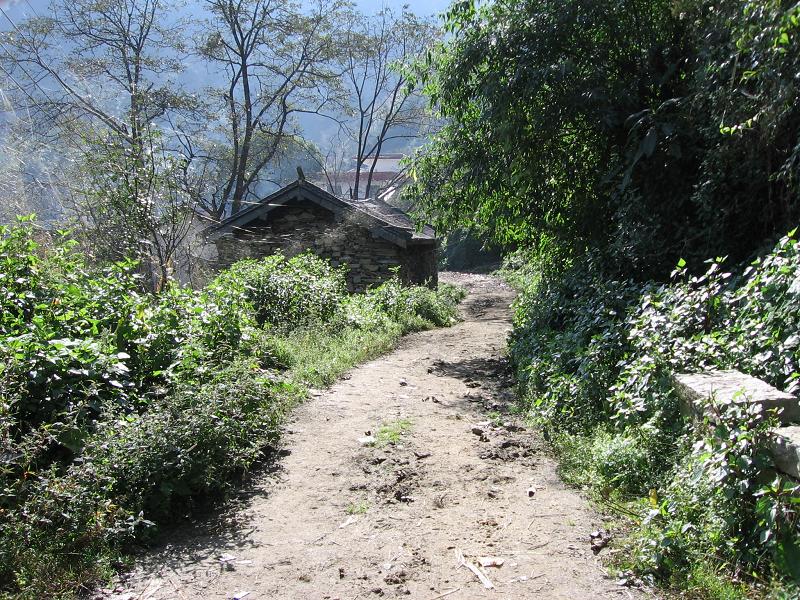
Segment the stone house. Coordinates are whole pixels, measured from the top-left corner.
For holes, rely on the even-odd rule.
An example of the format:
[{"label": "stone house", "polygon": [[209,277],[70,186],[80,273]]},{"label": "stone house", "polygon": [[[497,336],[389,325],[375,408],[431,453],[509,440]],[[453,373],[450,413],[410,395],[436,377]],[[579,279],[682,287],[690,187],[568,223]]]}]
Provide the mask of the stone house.
[{"label": "stone house", "polygon": [[408,283],[436,286],[438,282],[438,240],[432,228],[427,225],[419,231],[405,212],[378,199],[346,200],[333,195],[302,178],[221,222],[208,231],[208,238],[216,244],[218,266],[225,267],[243,258],[260,258],[282,250],[288,257],[309,250],[322,257],[330,259],[335,266],[345,265],[349,266],[348,285],[352,291],[362,291],[391,277],[393,267],[399,267],[401,279]]}]

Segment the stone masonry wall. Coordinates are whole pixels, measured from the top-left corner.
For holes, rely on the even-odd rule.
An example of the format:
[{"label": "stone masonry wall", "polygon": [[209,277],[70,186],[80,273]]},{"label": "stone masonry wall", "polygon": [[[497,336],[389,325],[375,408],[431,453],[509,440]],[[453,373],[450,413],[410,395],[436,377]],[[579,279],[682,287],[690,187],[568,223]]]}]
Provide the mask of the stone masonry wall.
[{"label": "stone masonry wall", "polygon": [[368,287],[380,284],[391,276],[391,268],[399,265],[401,279],[414,283],[436,282],[436,247],[416,247],[402,248],[374,235],[359,214],[339,221],[332,213],[310,202],[302,201],[275,209],[267,214],[268,219],[249,222],[246,227],[224,235],[216,240],[219,265],[224,268],[243,258],[257,258],[267,256],[281,250],[289,257],[309,250],[322,257],[330,259],[335,266],[345,265],[349,266],[348,285],[352,291],[362,291]]}]

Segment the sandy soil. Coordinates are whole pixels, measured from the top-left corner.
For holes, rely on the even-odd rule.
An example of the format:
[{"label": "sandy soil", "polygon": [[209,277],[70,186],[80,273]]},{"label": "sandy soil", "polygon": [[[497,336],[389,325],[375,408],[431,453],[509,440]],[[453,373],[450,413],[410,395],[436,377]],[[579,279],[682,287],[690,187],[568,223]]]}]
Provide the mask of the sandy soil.
[{"label": "sandy soil", "polygon": [[[513,293],[501,283],[487,276],[449,275],[471,291],[463,306],[464,321],[453,327],[408,336],[394,353],[354,369],[346,378],[298,408],[286,430],[283,455],[271,472],[263,475],[221,514],[192,528],[181,528],[171,543],[140,558],[137,568],[114,590],[101,595],[123,599],[210,598],[354,600],[358,598],[407,597],[416,599],[639,598],[644,594],[606,577],[600,561],[607,548],[594,555],[589,536],[605,525],[579,494],[563,485],[535,432],[526,431],[509,411],[513,400],[510,376],[503,355]],[[364,438],[401,421],[408,427],[397,443],[369,445]],[[475,566],[484,558],[497,558],[503,565],[479,568],[494,588],[487,589],[461,559]]]}]

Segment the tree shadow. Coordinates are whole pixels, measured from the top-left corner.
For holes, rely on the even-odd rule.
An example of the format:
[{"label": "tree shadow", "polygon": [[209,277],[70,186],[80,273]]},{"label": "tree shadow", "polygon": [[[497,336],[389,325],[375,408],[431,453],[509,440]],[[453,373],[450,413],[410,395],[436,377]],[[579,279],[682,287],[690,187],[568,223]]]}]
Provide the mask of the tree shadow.
[{"label": "tree shadow", "polygon": [[510,412],[516,401],[515,395],[511,389],[514,383],[510,366],[507,359],[494,357],[474,357],[455,361],[436,361],[433,366],[433,373],[443,377],[449,377],[457,379],[465,383],[470,390],[447,404],[461,411],[477,408],[505,413]]},{"label": "tree shadow", "polygon": [[149,580],[170,572],[174,574],[191,572],[211,578],[214,571],[231,570],[236,568],[235,557],[241,556],[245,550],[256,547],[250,534],[256,529],[254,522],[257,518],[250,509],[255,500],[269,497],[285,472],[283,461],[291,452],[285,448],[277,448],[269,451],[244,480],[232,484],[232,491],[230,495],[221,499],[204,502],[200,499],[199,508],[171,525],[161,527],[158,534],[149,545],[135,548],[132,553],[135,560],[135,566],[132,571],[120,574],[120,580],[123,584]]},{"label": "tree shadow", "polygon": [[467,382],[477,382],[482,385],[486,384],[495,387],[502,385],[507,382],[507,376],[511,371],[507,360],[503,358],[489,357],[474,357],[456,361],[436,361],[433,367],[435,373],[461,380]]},{"label": "tree shadow", "polygon": [[476,298],[468,299],[463,305],[463,310],[467,314],[470,321],[485,322],[506,321],[505,312],[508,301],[506,297],[490,295]]}]

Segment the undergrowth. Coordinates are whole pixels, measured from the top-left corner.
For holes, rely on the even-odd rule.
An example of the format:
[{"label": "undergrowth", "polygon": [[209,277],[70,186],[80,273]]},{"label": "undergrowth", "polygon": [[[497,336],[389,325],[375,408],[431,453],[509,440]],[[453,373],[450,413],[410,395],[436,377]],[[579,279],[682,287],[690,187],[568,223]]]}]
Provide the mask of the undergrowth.
[{"label": "undergrowth", "polygon": [[518,260],[509,279],[521,290],[515,306],[515,328],[509,345],[525,408],[551,442],[561,461],[562,476],[569,482],[589,488],[599,500],[631,516],[636,526],[616,566],[645,580],[699,598],[742,598],[755,594],[791,597],[792,583],[800,579],[800,496],[795,482],[777,472],[767,451],[773,417],[734,404],[715,406],[716,421],[691,424],[682,419],[671,375],[717,368],[741,370],[790,393],[800,390],[800,248],[792,232],[752,264],[726,270],[724,258],[710,261],[701,275],[692,275],[682,260],[668,285],[609,278],[597,262],[589,260],[555,275],[537,267],[536,260]]},{"label": "undergrowth", "polygon": [[89,268],[66,234],[47,247],[36,244],[30,222],[0,229],[0,598],[70,598],[109,577],[127,561],[124,550],[132,543],[149,542],[163,527],[224,496],[276,446],[285,414],[314,387],[327,385],[352,365],[388,350],[404,332],[454,324],[463,291],[446,285],[436,290],[403,286],[396,278],[364,294],[348,295],[343,271],[312,255],[239,262],[199,292],[174,286],[157,295],[145,293],[134,263],[122,262],[101,269]]}]

